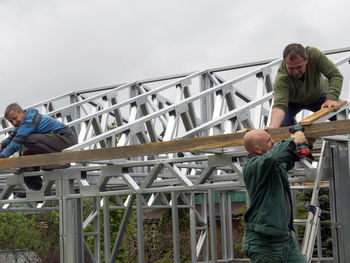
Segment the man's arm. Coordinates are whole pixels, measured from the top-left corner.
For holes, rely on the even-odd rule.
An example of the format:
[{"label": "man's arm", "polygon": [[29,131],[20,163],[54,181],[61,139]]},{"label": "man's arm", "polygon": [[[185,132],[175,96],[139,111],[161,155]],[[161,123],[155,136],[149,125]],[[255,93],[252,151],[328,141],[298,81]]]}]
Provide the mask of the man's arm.
[{"label": "man's arm", "polygon": [[273,97],[274,95],[273,107],[271,113],[270,126],[265,128],[265,129],[272,128],[276,128],[280,127],[283,121],[285,116],[285,112],[289,111],[288,110],[289,96],[289,84],[288,79],[289,79],[287,71],[285,67],[284,62],[282,62],[280,66],[273,85]]},{"label": "man's arm", "polygon": [[281,109],[277,108],[273,108],[271,112],[271,116],[270,123],[269,127],[264,128],[266,129],[275,128],[279,128],[281,125],[283,121],[285,116],[285,112]]},{"label": "man's arm", "polygon": [[10,134],[7,138],[0,142],[0,158],[4,158],[4,155],[2,153],[8,145],[12,142],[17,130],[17,128],[15,128]]},{"label": "man's arm", "polygon": [[9,157],[13,154],[19,150],[25,138],[31,134],[33,129],[34,129],[32,123],[27,121],[22,121],[21,125],[17,129],[17,127],[11,132],[10,136],[5,139],[1,144],[5,144],[3,150],[0,154],[1,155],[0,157],[5,158]]},{"label": "man's arm", "polygon": [[317,66],[322,74],[328,79],[327,97],[326,101],[322,106],[322,108],[326,107],[338,109],[340,106],[337,101],[341,92],[343,81],[343,76],[335,64],[322,52],[315,48],[311,48],[310,51],[316,56],[318,61]]}]

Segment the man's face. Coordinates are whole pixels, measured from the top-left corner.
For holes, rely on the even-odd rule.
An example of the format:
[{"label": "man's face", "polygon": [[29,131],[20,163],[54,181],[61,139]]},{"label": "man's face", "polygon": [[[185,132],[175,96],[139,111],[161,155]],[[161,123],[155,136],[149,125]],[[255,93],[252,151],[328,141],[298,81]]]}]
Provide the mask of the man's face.
[{"label": "man's face", "polygon": [[291,60],[290,59],[288,55],[284,61],[289,75],[294,78],[297,79],[303,78],[302,77],[305,72],[307,63],[308,63],[308,57],[306,57],[306,59],[298,55],[293,61]]},{"label": "man's face", "polygon": [[259,142],[259,146],[261,153],[262,154],[263,154],[272,149],[274,145],[275,142],[267,132],[266,132],[262,134]]},{"label": "man's face", "polygon": [[25,112],[26,111],[22,110],[18,113],[12,110],[8,113],[8,117],[7,119],[13,126],[18,128],[23,120],[25,116]]}]

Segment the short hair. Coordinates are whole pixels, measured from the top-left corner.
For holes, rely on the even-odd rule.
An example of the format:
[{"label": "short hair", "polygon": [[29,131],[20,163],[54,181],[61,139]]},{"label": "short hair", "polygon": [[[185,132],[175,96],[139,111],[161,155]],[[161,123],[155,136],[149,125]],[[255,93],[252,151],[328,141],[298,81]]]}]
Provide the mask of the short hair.
[{"label": "short hair", "polygon": [[4,116],[7,120],[8,116],[8,114],[13,110],[14,112],[19,113],[23,110],[21,106],[17,103],[13,103],[11,104],[10,104],[6,107]]},{"label": "short hair", "polygon": [[288,45],[287,45],[284,50],[283,53],[283,57],[284,61],[288,56],[290,60],[293,61],[297,58],[298,55],[302,57],[305,60],[307,57],[306,51],[304,47],[300,44],[296,43],[292,43]]}]

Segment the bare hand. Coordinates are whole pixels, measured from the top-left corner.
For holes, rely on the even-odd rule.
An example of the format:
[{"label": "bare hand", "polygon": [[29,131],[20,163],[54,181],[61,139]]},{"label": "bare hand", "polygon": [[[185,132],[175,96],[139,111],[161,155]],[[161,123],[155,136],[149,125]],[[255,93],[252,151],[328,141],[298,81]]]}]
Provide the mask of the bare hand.
[{"label": "bare hand", "polygon": [[340,104],[336,101],[328,99],[322,104],[321,108],[330,108],[336,110],[338,110],[340,108]]},{"label": "bare hand", "polygon": [[298,131],[294,133],[289,137],[294,138],[294,142],[296,145],[307,144],[307,140],[303,132],[302,131]]}]

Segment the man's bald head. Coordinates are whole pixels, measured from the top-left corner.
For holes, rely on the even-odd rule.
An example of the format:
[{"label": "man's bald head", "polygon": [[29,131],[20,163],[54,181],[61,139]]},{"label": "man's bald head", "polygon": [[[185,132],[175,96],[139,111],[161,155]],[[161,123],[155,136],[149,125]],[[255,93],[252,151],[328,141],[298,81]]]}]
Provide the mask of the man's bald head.
[{"label": "man's bald head", "polygon": [[253,156],[260,155],[261,155],[270,150],[273,146],[275,141],[271,138],[270,134],[263,130],[252,130],[245,134],[245,135],[243,139],[244,146],[248,153]]}]

